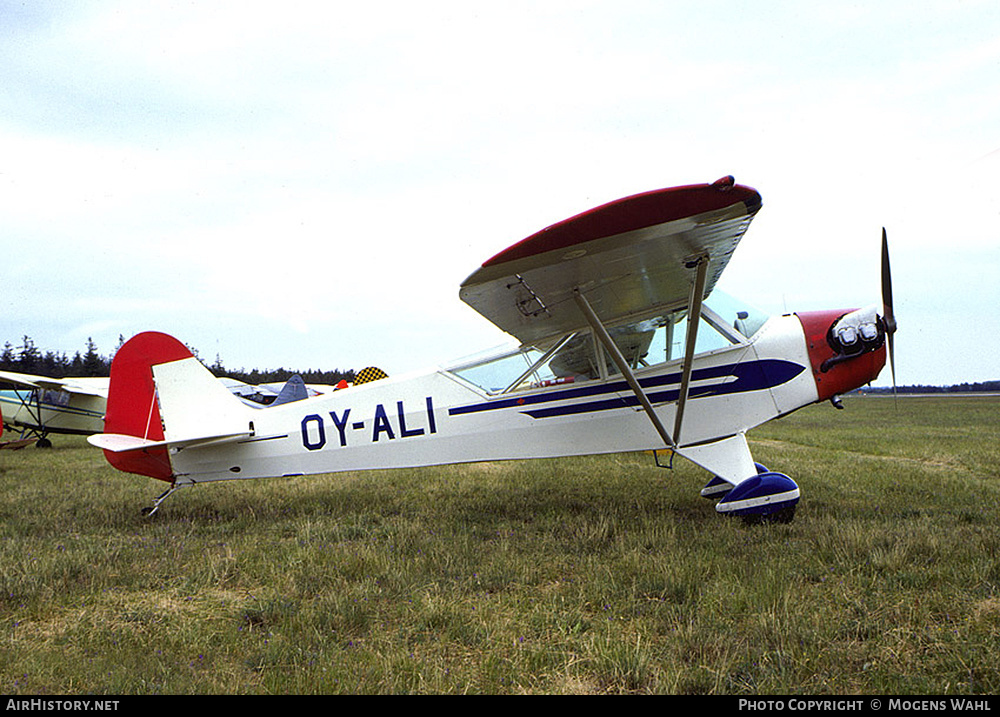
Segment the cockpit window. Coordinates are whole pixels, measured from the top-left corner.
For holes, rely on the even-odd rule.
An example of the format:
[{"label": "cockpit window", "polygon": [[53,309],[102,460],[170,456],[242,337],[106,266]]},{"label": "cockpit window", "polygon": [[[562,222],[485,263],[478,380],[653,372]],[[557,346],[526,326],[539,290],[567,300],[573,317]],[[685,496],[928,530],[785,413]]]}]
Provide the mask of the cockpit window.
[{"label": "cockpit window", "polygon": [[41,394],[41,404],[59,407],[65,407],[69,405],[70,401],[70,396],[69,392],[61,390],[44,390]]},{"label": "cockpit window", "polygon": [[472,359],[449,368],[450,372],[492,394],[502,393],[520,376],[530,369],[544,354],[531,346],[520,349],[498,351],[491,355]]},{"label": "cockpit window", "polygon": [[[605,379],[621,372],[591,331],[582,331],[565,337],[544,351],[534,347],[524,347],[462,362],[447,369],[452,373],[494,395],[560,384]],[[683,309],[628,324],[609,328],[608,332],[624,359],[634,371],[641,372],[644,368],[682,359],[686,348],[687,310]],[[767,317],[730,297],[714,292],[703,309],[695,344],[695,354],[721,349],[745,342],[763,324]]]}]

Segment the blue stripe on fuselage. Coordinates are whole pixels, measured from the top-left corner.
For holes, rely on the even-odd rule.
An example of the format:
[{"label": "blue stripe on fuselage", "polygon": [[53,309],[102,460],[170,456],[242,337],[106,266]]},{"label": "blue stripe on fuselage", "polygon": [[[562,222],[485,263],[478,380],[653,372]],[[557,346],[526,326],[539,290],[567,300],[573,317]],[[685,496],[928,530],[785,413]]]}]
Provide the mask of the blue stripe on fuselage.
[{"label": "blue stripe on fuselage", "polygon": [[[634,396],[624,379],[605,384],[594,384],[461,406],[449,409],[449,415],[458,415],[516,407],[534,418],[543,418],[638,406],[638,398]],[[701,381],[731,377],[736,380],[705,386],[692,386],[689,391],[689,398],[695,398],[770,389],[796,377],[806,369],[802,365],[781,359],[760,360],[694,370],[691,381]],[[639,379],[640,384],[651,401],[655,403],[678,400],[681,372]],[[558,401],[592,397],[596,400],[558,406],[539,406]],[[661,390],[650,390],[668,386],[672,387]]]}]

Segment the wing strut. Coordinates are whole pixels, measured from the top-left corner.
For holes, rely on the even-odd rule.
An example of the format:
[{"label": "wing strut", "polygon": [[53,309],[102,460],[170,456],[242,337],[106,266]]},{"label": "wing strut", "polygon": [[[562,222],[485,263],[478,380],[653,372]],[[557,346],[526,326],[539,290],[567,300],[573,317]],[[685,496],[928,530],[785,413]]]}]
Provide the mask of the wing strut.
[{"label": "wing strut", "polygon": [[689,267],[697,268],[688,307],[686,346],[682,368],[682,374],[677,407],[675,416],[674,435],[675,440],[679,441],[684,411],[688,396],[692,365],[704,294],[709,258],[706,254],[689,263]]},{"label": "wing strut", "polygon": [[574,291],[574,299],[591,326],[594,332],[620,371],[635,394],[657,431],[668,447],[675,448],[676,443],[657,416],[648,398],[643,391],[631,368],[610,336],[597,315],[581,292],[577,287]]}]

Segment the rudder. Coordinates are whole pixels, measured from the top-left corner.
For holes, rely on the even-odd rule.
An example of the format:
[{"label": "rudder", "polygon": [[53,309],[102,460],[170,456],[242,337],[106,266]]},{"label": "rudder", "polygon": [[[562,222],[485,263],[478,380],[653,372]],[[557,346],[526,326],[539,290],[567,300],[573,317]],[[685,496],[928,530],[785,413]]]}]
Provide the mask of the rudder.
[{"label": "rudder", "polygon": [[[154,365],[193,357],[189,349],[172,336],[157,332],[144,332],[133,337],[118,350],[112,363],[104,432],[111,434],[123,434],[155,441],[165,440],[152,370]],[[164,446],[140,451],[117,453],[105,450],[105,457],[112,466],[121,471],[139,474],[169,482],[174,482],[168,451]]]}]

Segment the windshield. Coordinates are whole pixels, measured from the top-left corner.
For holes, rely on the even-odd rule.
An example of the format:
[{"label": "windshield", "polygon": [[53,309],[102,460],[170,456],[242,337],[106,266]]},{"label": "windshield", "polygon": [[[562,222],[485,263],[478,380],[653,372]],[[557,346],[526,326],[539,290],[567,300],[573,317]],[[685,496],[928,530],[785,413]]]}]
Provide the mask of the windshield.
[{"label": "windshield", "polygon": [[724,292],[716,289],[704,303],[729,326],[737,330],[745,337],[750,338],[762,327],[770,317],[765,313],[747,303]]}]

